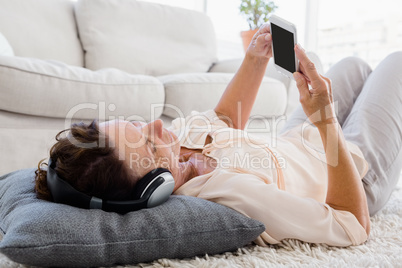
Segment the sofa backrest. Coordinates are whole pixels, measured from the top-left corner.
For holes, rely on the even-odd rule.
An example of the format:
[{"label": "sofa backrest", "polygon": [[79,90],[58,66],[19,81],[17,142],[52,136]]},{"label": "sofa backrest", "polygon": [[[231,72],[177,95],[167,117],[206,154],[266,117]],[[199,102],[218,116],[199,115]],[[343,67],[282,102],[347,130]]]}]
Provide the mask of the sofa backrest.
[{"label": "sofa backrest", "polygon": [[73,3],[71,0],[0,0],[0,31],[9,42],[16,56],[58,60],[72,65],[83,66],[83,51],[79,40],[74,16]]},{"label": "sofa backrest", "polygon": [[79,0],[76,4],[75,9],[80,38],[85,52],[85,67],[94,70],[109,67],[117,68],[130,73],[156,76],[174,73],[193,72],[206,72],[216,60],[216,40],[211,20],[203,13],[170,6],[132,0]]}]

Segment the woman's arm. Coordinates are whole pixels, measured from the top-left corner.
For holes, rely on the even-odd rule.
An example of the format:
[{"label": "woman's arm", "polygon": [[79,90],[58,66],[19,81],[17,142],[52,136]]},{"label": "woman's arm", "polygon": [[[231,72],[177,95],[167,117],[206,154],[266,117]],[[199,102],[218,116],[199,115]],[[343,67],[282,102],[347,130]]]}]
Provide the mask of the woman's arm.
[{"label": "woman's arm", "polygon": [[345,210],[351,212],[365,229],[368,235],[370,231],[370,220],[366,197],[360,176],[349,152],[340,126],[337,122],[324,125],[318,126],[326,154],[328,174],[328,190],[326,199],[326,203],[333,208],[339,210]]},{"label": "woman's arm", "polygon": [[270,57],[272,56],[270,28],[268,24],[264,24],[254,36],[241,66],[232,80],[227,87],[215,109],[215,112],[230,126],[237,129],[244,129],[249,117],[265,72],[266,67]]},{"label": "woman's arm", "polygon": [[[328,189],[326,203],[333,208],[337,210],[343,210],[351,212],[365,229],[367,234],[369,234],[370,228],[370,220],[367,202],[361,179],[348,149],[340,126],[337,120],[332,104],[333,104],[331,82],[329,79],[322,76],[318,73],[314,65],[308,58],[302,48],[298,45],[295,47],[296,55],[300,61],[300,67],[301,73],[296,72],[294,75],[300,95],[300,101],[306,114],[319,130],[326,154],[328,174]],[[307,86],[311,84],[311,89]]]}]

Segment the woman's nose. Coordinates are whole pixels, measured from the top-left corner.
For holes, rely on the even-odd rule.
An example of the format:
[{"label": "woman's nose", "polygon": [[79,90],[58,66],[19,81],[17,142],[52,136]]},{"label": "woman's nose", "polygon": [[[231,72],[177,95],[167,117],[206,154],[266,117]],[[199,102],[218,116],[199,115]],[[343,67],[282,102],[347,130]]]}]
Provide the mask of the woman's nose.
[{"label": "woman's nose", "polygon": [[163,121],[159,119],[158,119],[148,123],[147,127],[148,126],[150,133],[151,133],[161,139],[163,135]]}]

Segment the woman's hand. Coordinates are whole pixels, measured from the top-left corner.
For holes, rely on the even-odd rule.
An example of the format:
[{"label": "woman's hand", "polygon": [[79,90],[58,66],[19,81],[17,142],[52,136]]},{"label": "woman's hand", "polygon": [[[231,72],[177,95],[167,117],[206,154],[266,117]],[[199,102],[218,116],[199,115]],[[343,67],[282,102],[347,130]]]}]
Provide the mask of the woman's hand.
[{"label": "woman's hand", "polygon": [[247,54],[251,55],[252,56],[270,58],[272,57],[272,39],[270,31],[270,24],[268,23],[263,25],[262,25],[255,35],[254,35],[250,44],[247,50]]},{"label": "woman's hand", "polygon": [[[333,106],[333,100],[331,82],[329,79],[319,74],[315,67],[314,63],[308,58],[304,50],[300,45],[296,45],[295,48],[296,55],[300,62],[300,72],[296,72],[293,74],[300,94],[300,102],[304,111],[311,122],[317,126],[330,123],[336,123],[337,120]],[[309,90],[309,84],[311,87]]]}]

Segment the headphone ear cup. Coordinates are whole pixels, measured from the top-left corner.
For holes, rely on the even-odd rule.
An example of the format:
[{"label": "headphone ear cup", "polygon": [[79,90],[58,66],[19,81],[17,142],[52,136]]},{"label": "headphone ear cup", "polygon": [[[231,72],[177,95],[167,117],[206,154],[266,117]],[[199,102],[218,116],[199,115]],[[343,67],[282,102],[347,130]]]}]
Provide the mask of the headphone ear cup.
[{"label": "headphone ear cup", "polygon": [[149,208],[157,206],[167,201],[172,193],[174,189],[175,183],[174,179],[171,173],[169,172],[164,172],[154,180],[152,182],[148,189],[146,189],[144,195],[149,197],[147,201],[147,207]]},{"label": "headphone ear cup", "polygon": [[148,172],[148,174],[143,177],[143,178],[139,180],[135,186],[133,193],[133,199],[140,199],[143,194],[145,190],[152,181],[155,178],[152,176],[148,176],[149,174]]},{"label": "headphone ear cup", "polygon": [[140,199],[152,182],[156,177],[162,173],[169,172],[170,174],[170,171],[164,168],[159,168],[155,169],[146,174],[143,178],[138,181],[133,192],[133,198],[136,199]]}]

